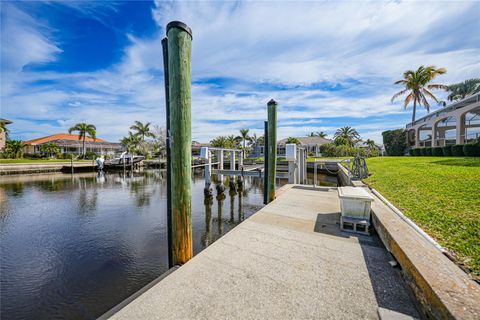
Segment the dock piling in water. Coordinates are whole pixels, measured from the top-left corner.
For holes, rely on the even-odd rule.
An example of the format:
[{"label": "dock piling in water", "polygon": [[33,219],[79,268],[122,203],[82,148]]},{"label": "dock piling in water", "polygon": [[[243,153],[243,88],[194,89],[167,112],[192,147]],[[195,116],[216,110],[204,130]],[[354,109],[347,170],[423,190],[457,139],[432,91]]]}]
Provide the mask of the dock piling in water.
[{"label": "dock piling in water", "polygon": [[192,34],[190,29],[185,23],[174,21],[167,24],[168,54],[168,67],[170,122],[171,166],[171,191],[172,229],[172,238],[173,264],[184,264],[193,257],[191,203],[191,60]]},{"label": "dock piling in water", "polygon": [[267,103],[268,115],[268,150],[265,150],[265,153],[268,153],[268,163],[265,163],[268,168],[267,175],[268,173],[268,184],[267,188],[268,192],[268,203],[275,199],[275,189],[276,170],[277,136],[277,102],[272,99]]}]

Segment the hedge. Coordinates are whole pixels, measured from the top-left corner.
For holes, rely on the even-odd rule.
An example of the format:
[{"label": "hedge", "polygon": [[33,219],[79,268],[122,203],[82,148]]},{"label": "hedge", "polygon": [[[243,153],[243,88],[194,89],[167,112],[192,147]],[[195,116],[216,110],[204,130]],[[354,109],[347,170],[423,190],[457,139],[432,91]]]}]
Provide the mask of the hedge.
[{"label": "hedge", "polygon": [[470,144],[465,144],[463,147],[463,152],[465,156],[472,157],[476,157],[480,156],[480,144],[476,143],[468,143]]},{"label": "hedge", "polygon": [[452,149],[452,155],[455,156],[464,156],[463,147],[463,145],[460,145],[456,144],[451,147]]},{"label": "hedge", "polygon": [[416,148],[414,149],[413,150],[413,155],[416,156],[421,156],[421,150],[420,148]]},{"label": "hedge", "polygon": [[426,156],[426,153],[425,148],[421,148],[419,149],[420,151],[420,156]]},{"label": "hedge", "polygon": [[407,137],[406,130],[402,129],[395,130],[390,130],[382,132],[383,142],[386,152],[387,156],[403,156],[407,147],[406,142]]},{"label": "hedge", "polygon": [[443,155],[446,156],[452,156],[452,146],[450,145],[446,146],[445,146],[441,149],[443,149]]},{"label": "hedge", "polygon": [[414,149],[410,148],[409,151],[408,150],[410,156],[413,156],[414,154]]},{"label": "hedge", "polygon": [[374,157],[379,156],[379,152],[377,148],[370,148],[372,149],[364,148],[356,148],[351,146],[345,145],[336,145],[332,143],[321,145],[320,149],[322,156],[327,157],[333,157],[356,156],[357,154],[363,157]]},{"label": "hedge", "polygon": [[435,147],[433,148],[432,149],[432,155],[435,156],[443,156],[443,148],[441,147]]},{"label": "hedge", "polygon": [[428,156],[432,156],[432,149],[431,147],[427,147],[423,149],[425,149],[425,155]]}]

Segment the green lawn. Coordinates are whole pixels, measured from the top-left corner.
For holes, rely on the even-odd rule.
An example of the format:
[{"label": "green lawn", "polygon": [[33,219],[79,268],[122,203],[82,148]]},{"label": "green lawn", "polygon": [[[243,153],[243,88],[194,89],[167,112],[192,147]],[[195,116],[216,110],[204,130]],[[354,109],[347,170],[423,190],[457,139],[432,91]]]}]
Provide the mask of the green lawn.
[{"label": "green lawn", "polygon": [[[0,159],[0,164],[6,164],[25,163],[43,163],[62,162],[70,162],[70,159]],[[74,160],[74,162],[90,162],[93,160]]]},{"label": "green lawn", "polygon": [[480,279],[480,158],[430,157],[378,157],[367,159],[368,168],[371,176],[364,181],[377,190],[434,238],[443,246],[454,253],[459,263],[469,268],[476,279]]}]

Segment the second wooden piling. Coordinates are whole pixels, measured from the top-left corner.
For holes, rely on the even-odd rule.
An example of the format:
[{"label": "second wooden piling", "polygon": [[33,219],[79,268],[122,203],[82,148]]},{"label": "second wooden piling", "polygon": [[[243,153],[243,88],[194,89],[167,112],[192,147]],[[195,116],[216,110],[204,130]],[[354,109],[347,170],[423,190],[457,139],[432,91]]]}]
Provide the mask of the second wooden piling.
[{"label": "second wooden piling", "polygon": [[265,151],[268,152],[268,163],[265,164],[268,166],[268,202],[274,201],[275,197],[275,191],[276,187],[275,183],[276,175],[276,164],[277,142],[277,102],[272,99],[267,103],[268,115],[268,150]]}]

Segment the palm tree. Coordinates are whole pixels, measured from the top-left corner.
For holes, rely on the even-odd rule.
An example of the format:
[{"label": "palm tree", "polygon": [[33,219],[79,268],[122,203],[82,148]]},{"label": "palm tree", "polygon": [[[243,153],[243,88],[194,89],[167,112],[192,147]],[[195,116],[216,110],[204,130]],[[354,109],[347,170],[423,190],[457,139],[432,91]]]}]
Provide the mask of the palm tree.
[{"label": "palm tree", "polygon": [[9,135],[9,131],[6,125],[6,122],[2,121],[0,121],[0,132],[4,132],[5,134],[5,138],[8,139]]},{"label": "palm tree", "polygon": [[375,142],[373,140],[369,139],[368,138],[365,142],[365,145],[369,148],[375,148],[376,146]]},{"label": "palm tree", "polygon": [[78,138],[79,140],[83,140],[83,155],[84,157],[86,153],[85,140],[87,135],[91,138],[95,140],[96,138],[96,128],[94,125],[85,123],[78,123],[74,126],[72,127],[67,131],[70,133],[74,132],[78,132]]},{"label": "palm tree", "polygon": [[328,135],[324,132],[322,131],[318,131],[316,132],[312,132],[308,135],[306,136],[311,137],[318,137],[316,136],[323,138],[324,138]]},{"label": "palm tree", "polygon": [[41,151],[51,157],[55,154],[60,152],[60,149],[58,145],[52,142],[47,142],[49,143],[42,144],[40,147]]},{"label": "palm tree", "polygon": [[447,91],[451,92],[447,99],[450,101],[456,101],[461,100],[467,97],[480,92],[480,78],[476,78],[472,79],[469,79],[462,82],[450,85],[447,87]]},{"label": "palm tree", "polygon": [[417,105],[425,107],[428,113],[430,110],[429,102],[427,100],[427,96],[429,97],[438,103],[438,100],[428,89],[447,89],[447,86],[440,84],[427,84],[431,81],[438,75],[445,74],[447,69],[443,68],[437,68],[434,66],[421,66],[416,70],[407,70],[404,74],[404,79],[396,81],[394,84],[400,84],[405,86],[405,89],[393,95],[390,102],[392,102],[398,97],[407,93],[407,95],[404,101],[405,110],[413,98],[413,107],[412,122],[415,122],[416,110]]},{"label": "palm tree", "polygon": [[141,136],[142,138],[142,142],[145,141],[145,137],[155,137],[154,133],[150,131],[150,127],[151,123],[147,121],[146,125],[139,121],[135,121],[135,124],[130,127],[130,129],[135,131],[137,135]]},{"label": "palm tree", "polygon": [[223,148],[228,148],[228,141],[226,137],[224,136],[220,136],[211,140],[210,143],[212,147]]},{"label": "palm tree", "polygon": [[299,139],[294,137],[288,137],[285,142],[285,144],[292,144],[301,145],[301,143]]},{"label": "palm tree", "polygon": [[264,142],[264,137],[262,136],[257,136],[256,133],[254,133],[249,137],[248,142],[249,140],[249,146],[260,145],[262,145]]},{"label": "palm tree", "polygon": [[349,126],[345,126],[345,127],[340,128],[335,132],[334,137],[335,141],[338,142],[343,142],[341,143],[336,143],[338,144],[342,144],[346,143],[352,146],[354,145],[355,141],[357,141],[360,137],[359,133],[353,128]]},{"label": "palm tree", "polygon": [[239,146],[240,138],[233,135],[230,135],[226,137],[228,143],[228,147],[231,148],[237,148]]},{"label": "palm tree", "polygon": [[6,140],[6,145],[5,149],[6,153],[12,156],[12,158],[16,158],[21,156],[22,151],[24,147],[25,146],[21,140],[8,140],[7,142]]},{"label": "palm tree", "polygon": [[120,143],[126,148],[127,152],[132,153],[138,146],[141,142],[140,136],[137,134],[133,134],[130,130],[128,136],[124,137],[120,140]]},{"label": "palm tree", "polygon": [[240,136],[236,137],[236,139],[242,141],[244,153],[243,151],[243,158],[245,158],[246,154],[246,142],[250,139],[249,134],[249,129],[240,129]]}]

